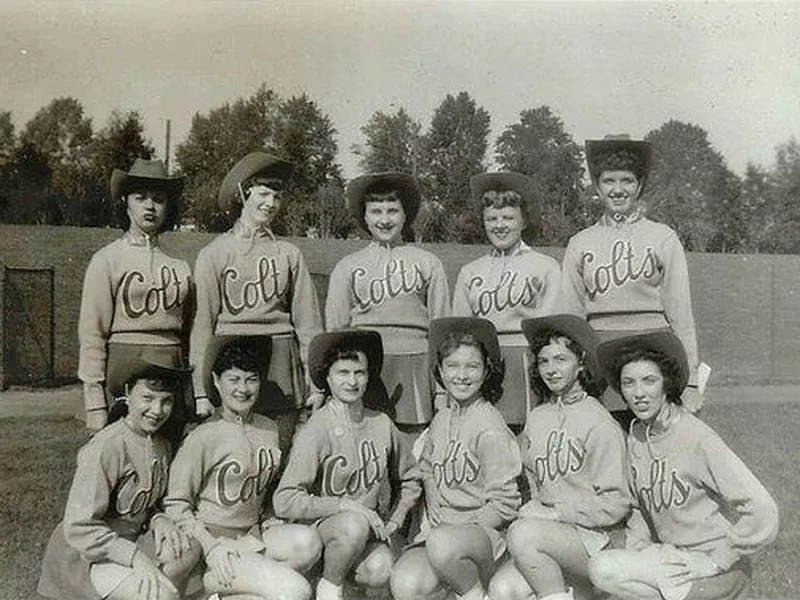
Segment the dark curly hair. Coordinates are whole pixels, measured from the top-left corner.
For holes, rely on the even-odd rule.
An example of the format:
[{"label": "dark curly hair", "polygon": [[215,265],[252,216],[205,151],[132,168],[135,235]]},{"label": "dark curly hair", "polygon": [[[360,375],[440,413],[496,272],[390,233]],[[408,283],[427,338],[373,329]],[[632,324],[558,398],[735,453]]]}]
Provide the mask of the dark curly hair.
[{"label": "dark curly hair", "polygon": [[364,194],[363,201],[364,211],[366,215],[366,207],[368,202],[384,202],[399,201],[403,208],[406,218],[401,233],[402,240],[407,242],[414,241],[415,237],[413,226],[413,222],[417,215],[408,213],[406,209],[408,203],[403,193],[402,189],[391,188],[383,190],[378,188],[373,188],[372,190]]},{"label": "dark curly hair", "polygon": [[620,149],[604,152],[598,155],[594,161],[594,170],[599,178],[604,171],[630,171],[636,176],[639,182],[643,181],[647,174],[647,164],[644,157],[641,154],[627,150]]},{"label": "dark curly hair", "polygon": [[580,364],[584,367],[579,373],[577,379],[583,390],[592,397],[599,398],[605,390],[604,382],[597,379],[588,371],[585,351],[577,342],[560,332],[553,329],[545,329],[538,332],[528,344],[532,359],[529,365],[529,377],[532,389],[542,398],[548,398],[551,394],[550,390],[541,377],[538,366],[538,355],[544,347],[555,341],[565,340],[566,347],[577,357]]},{"label": "dark curly hair", "polygon": [[234,341],[223,348],[216,356],[212,368],[212,372],[218,376],[227,370],[233,368],[237,368],[243,371],[248,372],[257,373],[261,379],[264,379],[267,366],[265,357],[260,356],[255,347],[247,343],[239,343]]},{"label": "dark curly hair", "polygon": [[668,402],[678,405],[682,404],[681,394],[683,390],[679,388],[680,374],[679,366],[667,358],[663,353],[640,348],[621,353],[614,362],[614,367],[612,373],[612,381],[614,389],[621,390],[620,380],[622,368],[631,362],[644,361],[653,362],[658,368],[663,378],[664,391]]},{"label": "dark curly hair", "polygon": [[503,394],[503,383],[505,372],[505,362],[501,359],[497,364],[492,359],[484,346],[476,336],[467,332],[454,332],[443,338],[436,350],[436,361],[433,373],[437,382],[444,387],[439,368],[444,359],[461,346],[476,347],[481,353],[486,371],[486,376],[480,390],[484,399],[494,405]]},{"label": "dark curly hair", "polygon": [[149,390],[161,392],[170,392],[173,397],[173,407],[174,407],[183,390],[182,384],[178,379],[170,377],[152,377],[146,374],[143,376],[137,376],[129,380],[125,383],[126,397],[117,399],[112,404],[109,409],[107,424],[109,425],[125,417],[128,413],[128,407],[126,401],[129,389],[136,385],[139,381],[143,381],[145,385]]},{"label": "dark curly hair", "polygon": [[[174,230],[177,225],[179,224],[182,206],[180,197],[172,197],[166,195],[164,220],[159,228],[158,233]],[[128,188],[121,196],[114,200],[114,215],[116,224],[126,231],[130,226],[130,218],[128,214],[128,195],[144,188],[140,187]]]}]

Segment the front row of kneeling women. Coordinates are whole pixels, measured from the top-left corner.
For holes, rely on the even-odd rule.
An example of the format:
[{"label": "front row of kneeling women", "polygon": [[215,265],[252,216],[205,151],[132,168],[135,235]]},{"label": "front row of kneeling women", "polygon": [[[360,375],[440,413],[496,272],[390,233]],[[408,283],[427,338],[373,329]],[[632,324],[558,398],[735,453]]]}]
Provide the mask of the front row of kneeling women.
[{"label": "front row of kneeling women", "polygon": [[[597,344],[591,329],[578,316],[556,315],[522,322],[534,359],[532,380],[546,401],[531,411],[519,445],[493,405],[502,393],[503,365],[494,326],[482,319],[448,318],[431,322],[431,370],[448,394],[448,402],[415,445],[417,459],[388,416],[370,407],[386,405],[380,374],[383,352],[379,334],[365,330],[343,330],[316,336],[308,350],[311,376],[328,401],[297,434],[283,474],[276,425],[253,411],[260,391],[265,349],[263,339],[241,338],[221,347],[213,362],[213,381],[222,402],[217,419],[201,425],[186,438],[169,470],[168,446],[156,434],[169,416],[180,375],[150,350],[144,350],[124,381],[129,411],[120,422],[102,431],[81,450],[64,520],[48,544],[39,591],[53,598],[166,599],[181,598],[193,573],[203,573],[204,593],[227,597],[307,599],[313,594],[305,574],[323,559],[316,590],[318,600],[342,598],[345,581],[378,592],[389,587],[395,599],[432,598],[559,599],[589,597],[593,586],[622,598],[733,598],[748,580],[745,557],[775,539],[778,522],[777,506],[762,485],[712,430],[680,407],[680,393],[688,380],[688,367],[683,347],[671,332],[656,332]],[[601,371],[636,415],[626,443],[621,429],[595,398],[602,390]],[[628,520],[625,549],[608,549],[612,533]],[[523,504],[517,481],[523,471],[531,499]],[[423,493],[421,518],[409,516]],[[399,532],[410,531],[405,547]]]}]

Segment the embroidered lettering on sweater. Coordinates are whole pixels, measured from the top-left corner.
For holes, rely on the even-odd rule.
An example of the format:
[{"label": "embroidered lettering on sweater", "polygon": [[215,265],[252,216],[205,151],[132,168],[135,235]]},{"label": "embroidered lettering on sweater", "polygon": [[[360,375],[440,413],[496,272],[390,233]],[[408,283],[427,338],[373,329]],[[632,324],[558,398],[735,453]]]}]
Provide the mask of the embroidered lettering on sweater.
[{"label": "embroidered lettering on sweater", "polygon": [[566,437],[566,432],[562,430],[551,430],[547,436],[544,455],[534,457],[533,464],[533,474],[536,482],[540,485],[546,480],[553,481],[570,473],[578,472],[584,465],[586,458],[586,450],[578,440]]},{"label": "embroidered lettering on sweater", "polygon": [[658,512],[685,505],[689,498],[691,489],[689,484],[680,478],[677,470],[668,468],[666,459],[656,459],[651,462],[648,477],[645,481],[640,482],[640,475],[636,467],[631,466],[638,497],[652,512]]},{"label": "embroidered lettering on sweater", "polygon": [[367,492],[377,483],[382,480],[385,472],[386,458],[389,448],[384,448],[383,459],[372,440],[362,440],[359,446],[357,459],[351,462],[348,457],[342,454],[333,455],[325,464],[323,475],[322,488],[325,496],[358,496],[362,492]]},{"label": "embroidered lettering on sweater", "polygon": [[599,295],[603,295],[612,287],[621,287],[628,281],[635,281],[641,278],[647,279],[653,277],[657,272],[657,258],[653,247],[647,246],[644,250],[644,257],[635,257],[633,247],[629,241],[618,240],[612,245],[610,260],[607,264],[594,264],[598,259],[596,252],[587,250],[582,253],[581,260],[581,269],[585,274],[586,289],[589,300],[593,300]]},{"label": "embroidered lettering on sweater", "polygon": [[478,479],[480,467],[476,459],[469,450],[464,447],[460,440],[449,440],[445,455],[441,461],[432,461],[431,465],[434,478],[437,487],[458,487],[464,483],[472,483]]},{"label": "embroidered lettering on sweater", "polygon": [[259,447],[257,453],[255,471],[245,475],[246,467],[239,461],[234,458],[229,459],[223,462],[217,471],[216,484],[218,503],[226,507],[230,507],[240,503],[246,503],[254,497],[264,493],[278,463],[278,458],[271,448]]},{"label": "embroidered lettering on sweater", "polygon": [[283,277],[275,258],[263,256],[257,261],[255,278],[250,280],[243,280],[243,276],[235,266],[226,267],[221,273],[221,283],[222,301],[226,310],[232,315],[238,315],[247,309],[252,309],[260,304],[267,304],[277,298],[285,295],[289,282],[289,278]]},{"label": "embroidered lettering on sweater", "polygon": [[158,280],[152,285],[141,272],[134,270],[126,272],[122,281],[122,303],[125,313],[131,318],[138,318],[146,315],[151,316],[161,311],[165,312],[182,305],[186,290],[182,288],[180,278],[175,268],[162,265],[159,271]]},{"label": "embroidered lettering on sweater", "polygon": [[494,288],[490,289],[480,289],[487,286],[488,282],[485,278],[479,275],[475,275],[468,281],[467,286],[470,291],[474,288],[479,288],[473,307],[474,316],[485,316],[493,312],[499,312],[521,306],[536,308],[539,304],[544,286],[543,280],[536,276],[526,276],[521,278],[519,272],[506,270],[502,272]]},{"label": "embroidered lettering on sweater", "polygon": [[[145,487],[137,487],[140,482],[139,474],[134,471],[120,484],[116,498],[112,499],[112,504],[119,516],[135,516],[144,512],[156,503],[166,492],[168,477],[169,462],[166,457],[158,457],[152,459],[149,466],[149,472],[143,482]],[[130,485],[134,487],[129,493],[127,489]]]},{"label": "embroidered lettering on sweater", "polygon": [[421,292],[427,288],[429,281],[421,265],[414,263],[408,264],[402,259],[391,259],[384,266],[384,273],[380,276],[370,278],[368,270],[362,267],[356,267],[353,271],[351,283],[351,290],[359,310],[365,310],[402,295]]}]

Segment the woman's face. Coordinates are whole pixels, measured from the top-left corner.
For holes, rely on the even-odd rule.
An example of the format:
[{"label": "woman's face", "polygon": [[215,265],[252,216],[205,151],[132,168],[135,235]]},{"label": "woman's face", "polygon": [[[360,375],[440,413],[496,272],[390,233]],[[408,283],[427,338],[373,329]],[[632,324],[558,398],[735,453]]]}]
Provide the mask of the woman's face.
[{"label": "woman's face", "polygon": [[500,209],[490,206],[483,209],[483,221],[486,234],[489,241],[493,247],[500,251],[505,251],[513,248],[520,243],[522,233],[525,226],[520,206],[506,206]]},{"label": "woman's face", "polygon": [[539,374],[545,384],[554,395],[561,394],[570,390],[577,379],[582,367],[578,356],[568,347],[566,337],[552,338],[549,343],[541,349],[537,357],[537,365]]},{"label": "woman's face", "polygon": [[272,188],[267,185],[260,183],[256,183],[250,187],[246,193],[247,197],[243,204],[242,213],[242,218],[247,221],[250,225],[257,228],[270,226],[281,205],[281,191]]},{"label": "woman's face", "polygon": [[221,397],[223,411],[230,415],[245,416],[250,413],[258,398],[260,389],[260,377],[258,373],[243,370],[237,367],[232,367],[219,374],[213,374],[214,383]]},{"label": "woman's face", "polygon": [[649,360],[637,360],[624,365],[620,374],[620,385],[622,394],[628,406],[637,418],[643,421],[652,422],[658,415],[667,402],[664,378],[657,364]]},{"label": "woman's face", "polygon": [[367,388],[369,378],[367,357],[363,352],[357,352],[358,359],[340,359],[334,362],[328,370],[327,381],[332,397],[346,404],[352,404],[362,400]]},{"label": "woman's face", "polygon": [[374,241],[381,243],[389,243],[401,240],[403,227],[407,219],[402,204],[399,200],[389,200],[387,201],[366,201],[364,211],[365,223]]},{"label": "woman's face", "polygon": [[164,222],[166,214],[167,195],[162,190],[134,190],[127,195],[127,213],[129,217],[132,229],[137,229],[148,236],[159,232]]},{"label": "woman's face", "polygon": [[607,214],[617,214],[627,216],[635,210],[640,192],[640,182],[633,172],[625,170],[609,171],[602,171],[597,183],[597,190]]},{"label": "woman's face", "polygon": [[444,386],[450,397],[460,404],[466,404],[479,396],[487,373],[483,355],[480,349],[471,345],[461,345],[443,358],[439,367],[440,375]]},{"label": "woman's face", "polygon": [[168,419],[172,412],[174,403],[174,393],[170,390],[157,390],[151,388],[147,379],[139,379],[129,389],[127,395],[128,412],[125,419],[134,431],[148,435],[153,435]]}]

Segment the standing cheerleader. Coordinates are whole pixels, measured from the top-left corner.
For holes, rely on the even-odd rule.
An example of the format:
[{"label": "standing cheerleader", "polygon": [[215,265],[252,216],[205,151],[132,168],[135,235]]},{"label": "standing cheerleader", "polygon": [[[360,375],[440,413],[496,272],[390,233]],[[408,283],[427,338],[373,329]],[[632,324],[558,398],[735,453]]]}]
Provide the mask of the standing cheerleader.
[{"label": "standing cheerleader", "polygon": [[431,320],[448,314],[448,285],[442,262],[431,253],[405,242],[413,239],[412,224],[420,207],[421,193],[415,178],[411,174],[389,172],[365,175],[352,181],[347,188],[348,206],[355,219],[373,238],[367,247],[341,259],[331,273],[325,311],[326,327],[330,331],[346,327],[362,327],[377,330],[382,337],[385,352],[382,379],[394,404],[396,423],[409,433],[420,431],[433,415],[433,387],[428,370],[427,353],[428,324]]},{"label": "standing cheerleader", "polygon": [[365,330],[342,330],[316,336],[310,345],[309,360],[312,380],[328,397],[326,405],[313,414],[306,425],[296,436],[288,465],[274,497],[275,512],[279,517],[312,523],[324,546],[324,570],[316,591],[317,600],[342,599],[342,583],[352,574],[356,583],[376,590],[386,586],[392,571],[393,557],[388,542],[401,525],[422,491],[410,450],[388,416],[371,408],[373,397],[380,392],[380,375],[383,357],[381,338],[376,332]]},{"label": "standing cheerleader", "polygon": [[[68,498],[63,521],[56,528],[47,546],[37,591],[40,595],[59,600],[89,599],[130,600],[178,600],[177,573],[165,564],[177,567],[182,555],[189,555],[189,539],[158,509],[166,491],[171,454],[169,444],[160,434],[163,425],[168,421],[188,370],[175,367],[170,347],[140,347],[106,382],[112,390],[124,390],[126,414],[95,435],[78,453],[76,470]],[[123,415],[124,411],[114,411],[114,415]]]},{"label": "standing cheerleader", "polygon": [[[126,371],[128,362],[145,347],[156,346],[168,352],[172,364],[177,367],[187,364],[186,348],[193,309],[191,271],[187,262],[167,254],[160,248],[159,233],[174,228],[179,218],[179,199],[183,186],[183,179],[168,176],[162,162],[137,158],[129,172],[114,169],[110,182],[111,198],[120,217],[129,223],[126,233],[94,254],[86,271],[83,287],[78,331],[80,346],[78,375],[83,384],[87,427],[91,430],[100,430],[108,422],[108,411],[114,399],[107,382],[120,379],[115,370]],[[188,389],[176,396],[172,417],[162,432],[175,443],[179,440],[186,420],[195,411],[185,405],[185,398],[192,399]]]},{"label": "standing cheerleader", "polygon": [[482,600],[495,570],[495,562],[506,550],[501,532],[516,517],[521,497],[515,480],[522,470],[518,444],[494,404],[502,393],[503,365],[495,327],[485,319],[452,317],[432,321],[430,332],[431,370],[448,394],[449,406],[437,412],[423,441],[419,467],[422,472],[426,513],[416,543],[398,560],[391,581],[391,589],[395,600],[444,598],[450,591],[467,600]]},{"label": "standing cheerleader", "polygon": [[713,430],[682,407],[681,392],[689,380],[690,369],[682,341],[670,332],[656,332],[605,342],[598,347],[598,354],[610,385],[622,394],[635,416],[628,438],[628,457],[630,465],[630,484],[635,500],[634,510],[628,521],[626,550],[606,550],[593,558],[590,567],[592,581],[599,588],[619,598],[680,600],[687,599],[721,600],[738,597],[749,579],[749,565],[745,557],[773,542],[778,532],[778,509],[768,491]]},{"label": "standing cheerleader", "polygon": [[[213,336],[261,335],[271,337],[273,359],[266,377],[281,388],[288,404],[282,407],[273,402],[270,415],[290,414],[305,403],[307,393],[303,371],[308,342],[322,327],[316,292],[304,260],[298,248],[292,244],[275,238],[270,227],[281,205],[281,195],[287,186],[292,170],[291,163],[263,152],[253,152],[238,161],[225,177],[220,188],[218,200],[220,208],[229,212],[239,212],[239,218],[228,232],[219,236],[199,252],[195,267],[195,278],[197,282],[197,310],[191,335],[190,354],[192,363],[196,368],[194,380],[198,415],[209,415],[212,409],[206,382],[210,379],[206,356],[208,344]],[[292,419],[288,419],[287,427],[293,429]]]},{"label": "standing cheerleader", "polygon": [[521,428],[529,411],[537,401],[529,382],[527,345],[520,326],[521,319],[548,315],[555,312],[560,290],[560,267],[555,259],[532,250],[526,242],[532,243],[539,221],[539,209],[535,199],[531,178],[518,173],[503,172],[475,174],[470,180],[473,202],[481,208],[485,233],[493,248],[489,254],[465,265],[460,272],[454,289],[452,315],[481,317],[492,321],[497,329],[506,369],[504,393],[496,405],[510,426]]},{"label": "standing cheerleader", "polygon": [[596,399],[605,387],[595,356],[596,336],[585,320],[572,314],[523,320],[522,329],[529,343],[533,363],[531,378],[544,403],[533,409],[521,437],[524,471],[528,480],[531,498],[519,511],[520,516],[508,529],[508,543],[511,559],[499,570],[492,582],[490,594],[494,600],[525,600],[534,593],[541,600],[563,600],[574,597],[565,582],[565,575],[587,589],[589,558],[609,543],[608,529],[623,520],[629,511],[631,502],[627,484],[624,433],[608,412]]},{"label": "standing cheerleader", "polygon": [[289,525],[268,525],[266,510],[272,481],[281,462],[277,425],[272,420],[252,411],[259,396],[261,380],[269,364],[269,338],[241,336],[219,347],[219,355],[211,356],[213,380],[222,401],[218,416],[200,425],[185,440],[174,459],[164,509],[195,542],[193,548],[197,563],[200,551],[206,568],[203,581],[207,593],[256,595],[268,600],[307,600],[312,595],[308,582],[295,570],[306,568],[318,560],[319,548],[304,542],[311,555],[294,554],[293,561],[284,561],[285,540],[295,539],[302,544],[305,534],[302,528]]}]

